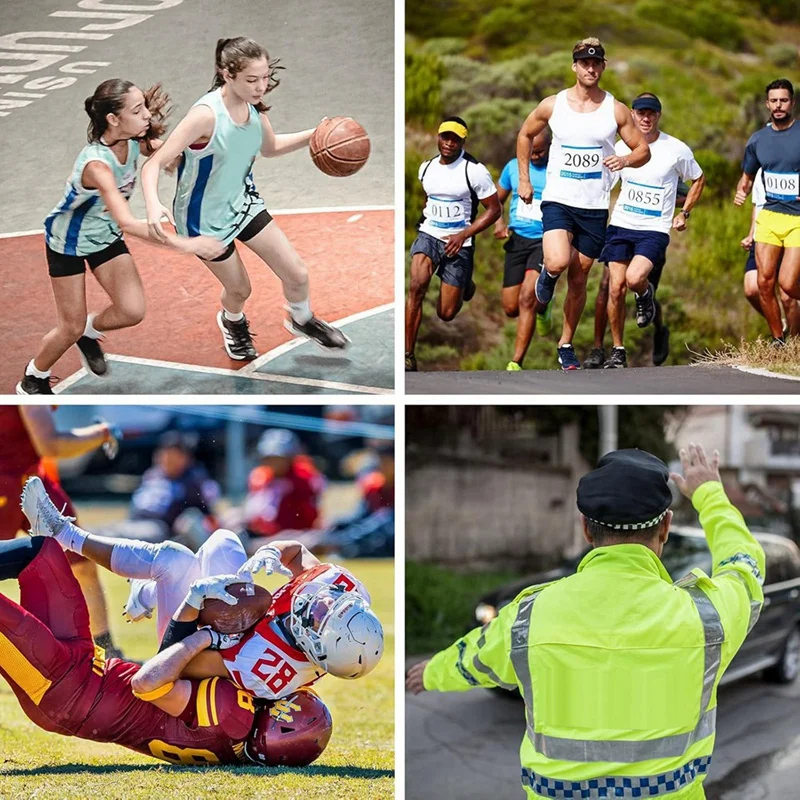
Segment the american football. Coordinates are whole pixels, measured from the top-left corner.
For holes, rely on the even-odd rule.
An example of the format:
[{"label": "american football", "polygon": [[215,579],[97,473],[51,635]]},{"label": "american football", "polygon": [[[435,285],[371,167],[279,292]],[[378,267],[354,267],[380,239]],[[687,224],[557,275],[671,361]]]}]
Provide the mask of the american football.
[{"label": "american football", "polygon": [[228,593],[239,599],[237,605],[230,605],[221,600],[211,599],[205,601],[199,617],[199,623],[204,626],[208,625],[218,632],[228,634],[240,633],[248,630],[264,617],[272,601],[272,595],[268,590],[256,584],[250,583],[236,583],[226,586]]}]

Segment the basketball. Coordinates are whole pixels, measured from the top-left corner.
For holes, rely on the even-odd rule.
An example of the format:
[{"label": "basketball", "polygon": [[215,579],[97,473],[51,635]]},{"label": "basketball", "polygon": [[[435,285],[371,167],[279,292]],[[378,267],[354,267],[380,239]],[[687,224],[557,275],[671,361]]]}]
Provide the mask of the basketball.
[{"label": "basketball", "polygon": [[269,591],[258,585],[249,583],[233,583],[226,586],[226,591],[238,599],[238,603],[234,605],[227,605],[224,601],[215,599],[205,600],[199,616],[200,625],[208,625],[218,632],[227,634],[240,633],[245,631],[257,624],[264,616],[271,605],[272,597]]},{"label": "basketball", "polygon": [[309,144],[311,157],[316,167],[329,176],[338,177],[350,176],[362,168],[370,154],[370,141],[366,131],[357,121],[349,117],[334,117],[322,121],[312,135]]}]

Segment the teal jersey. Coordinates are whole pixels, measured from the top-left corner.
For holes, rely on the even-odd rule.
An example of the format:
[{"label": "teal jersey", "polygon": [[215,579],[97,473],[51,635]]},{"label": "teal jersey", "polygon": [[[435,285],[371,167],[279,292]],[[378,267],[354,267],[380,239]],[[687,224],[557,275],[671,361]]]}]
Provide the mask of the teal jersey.
[{"label": "teal jersey", "polygon": [[251,172],[253,163],[261,148],[262,132],[259,113],[251,104],[248,121],[241,125],[234,122],[225,106],[219,88],[201,97],[195,104],[209,106],[215,114],[214,134],[206,145],[198,149],[188,148],[184,151],[178,170],[178,178],[173,208],[177,230],[181,235],[191,236],[206,235],[217,239],[228,245],[265,206],[256,191]]},{"label": "teal jersey", "polygon": [[128,200],[132,194],[135,186],[140,147],[137,140],[129,140],[127,159],[123,164],[119,162],[111,148],[99,142],[92,143],[83,148],[77,158],[67,181],[63,198],[45,220],[45,242],[51,250],[65,255],[84,256],[104,250],[122,236],[122,231],[110,214],[98,190],[85,188],[81,181],[84,168],[90,161],[99,161],[105,164],[112,170],[118,190]]}]

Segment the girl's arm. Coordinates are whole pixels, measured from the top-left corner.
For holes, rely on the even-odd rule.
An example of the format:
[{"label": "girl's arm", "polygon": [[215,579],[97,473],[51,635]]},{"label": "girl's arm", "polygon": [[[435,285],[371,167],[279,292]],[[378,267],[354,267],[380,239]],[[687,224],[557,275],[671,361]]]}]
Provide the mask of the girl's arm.
[{"label": "girl's arm", "polygon": [[213,134],[215,120],[213,111],[209,106],[194,106],[170,134],[161,146],[157,148],[142,169],[141,175],[143,192],[147,213],[147,224],[155,241],[166,243],[166,236],[160,221],[165,217],[174,224],[170,210],[161,203],[158,194],[158,178],[159,170],[166,169],[191,145],[199,141],[210,139]]},{"label": "girl's arm", "polygon": [[[156,151],[160,149],[165,144],[163,140],[157,138],[150,140],[140,140],[140,150],[142,155],[148,158],[154,155]],[[177,168],[180,162],[181,156],[177,156],[172,162],[164,166],[164,170],[168,175],[172,175]]]},{"label": "girl's arm", "polygon": [[275,133],[265,113],[261,113],[260,117],[263,136],[261,150],[261,154],[265,157],[273,157],[283,155],[297,150],[307,145],[317,127],[294,133],[280,134]]}]

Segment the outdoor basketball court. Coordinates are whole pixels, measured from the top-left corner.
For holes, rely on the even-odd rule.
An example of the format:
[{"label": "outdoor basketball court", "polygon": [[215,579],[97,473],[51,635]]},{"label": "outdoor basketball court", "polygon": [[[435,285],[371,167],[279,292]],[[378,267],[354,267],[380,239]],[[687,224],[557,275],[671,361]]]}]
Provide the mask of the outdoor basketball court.
[{"label": "outdoor basketball court", "polygon": [[[3,265],[4,312],[0,317],[0,341],[5,346],[0,368],[0,392],[11,394],[55,316],[41,230],[43,219],[59,199],[74,159],[86,140],[83,100],[106,77],[124,77],[143,88],[160,80],[173,99],[172,128],[210,85],[217,37],[245,35],[261,42],[285,66],[278,89],[267,97],[272,125],[280,133],[312,127],[324,116],[349,115],[361,122],[369,133],[373,151],[367,165],[351,178],[331,178],[315,169],[306,149],[275,159],[256,159],[254,180],[271,213],[309,266],[312,309],[317,316],[342,328],[352,342],[345,352],[328,353],[304,339],[295,339],[283,326],[285,313],[280,281],[241,244],[239,248],[254,288],[245,308],[260,358],[247,364],[227,358],[216,322],[221,287],[199,260],[131,238],[126,239],[145,285],[147,316],[138,327],[108,334],[104,343],[110,370],[102,380],[85,372],[74,347],[53,367],[55,393],[118,394],[253,394],[343,392],[385,394],[393,389],[394,289],[393,264],[393,3],[387,0],[364,6],[352,0],[258,5],[264,13],[253,14],[254,4],[246,0],[129,0],[105,9],[71,0],[51,0],[37,4],[14,0],[5,4],[0,39],[0,130],[3,135],[0,168],[14,190],[0,195],[0,261]],[[88,308],[98,310],[107,298],[87,274]],[[168,205],[174,192],[172,178],[162,177],[161,198]],[[139,186],[130,205],[138,218],[145,214]],[[47,130],[45,140],[31,132]]]}]

